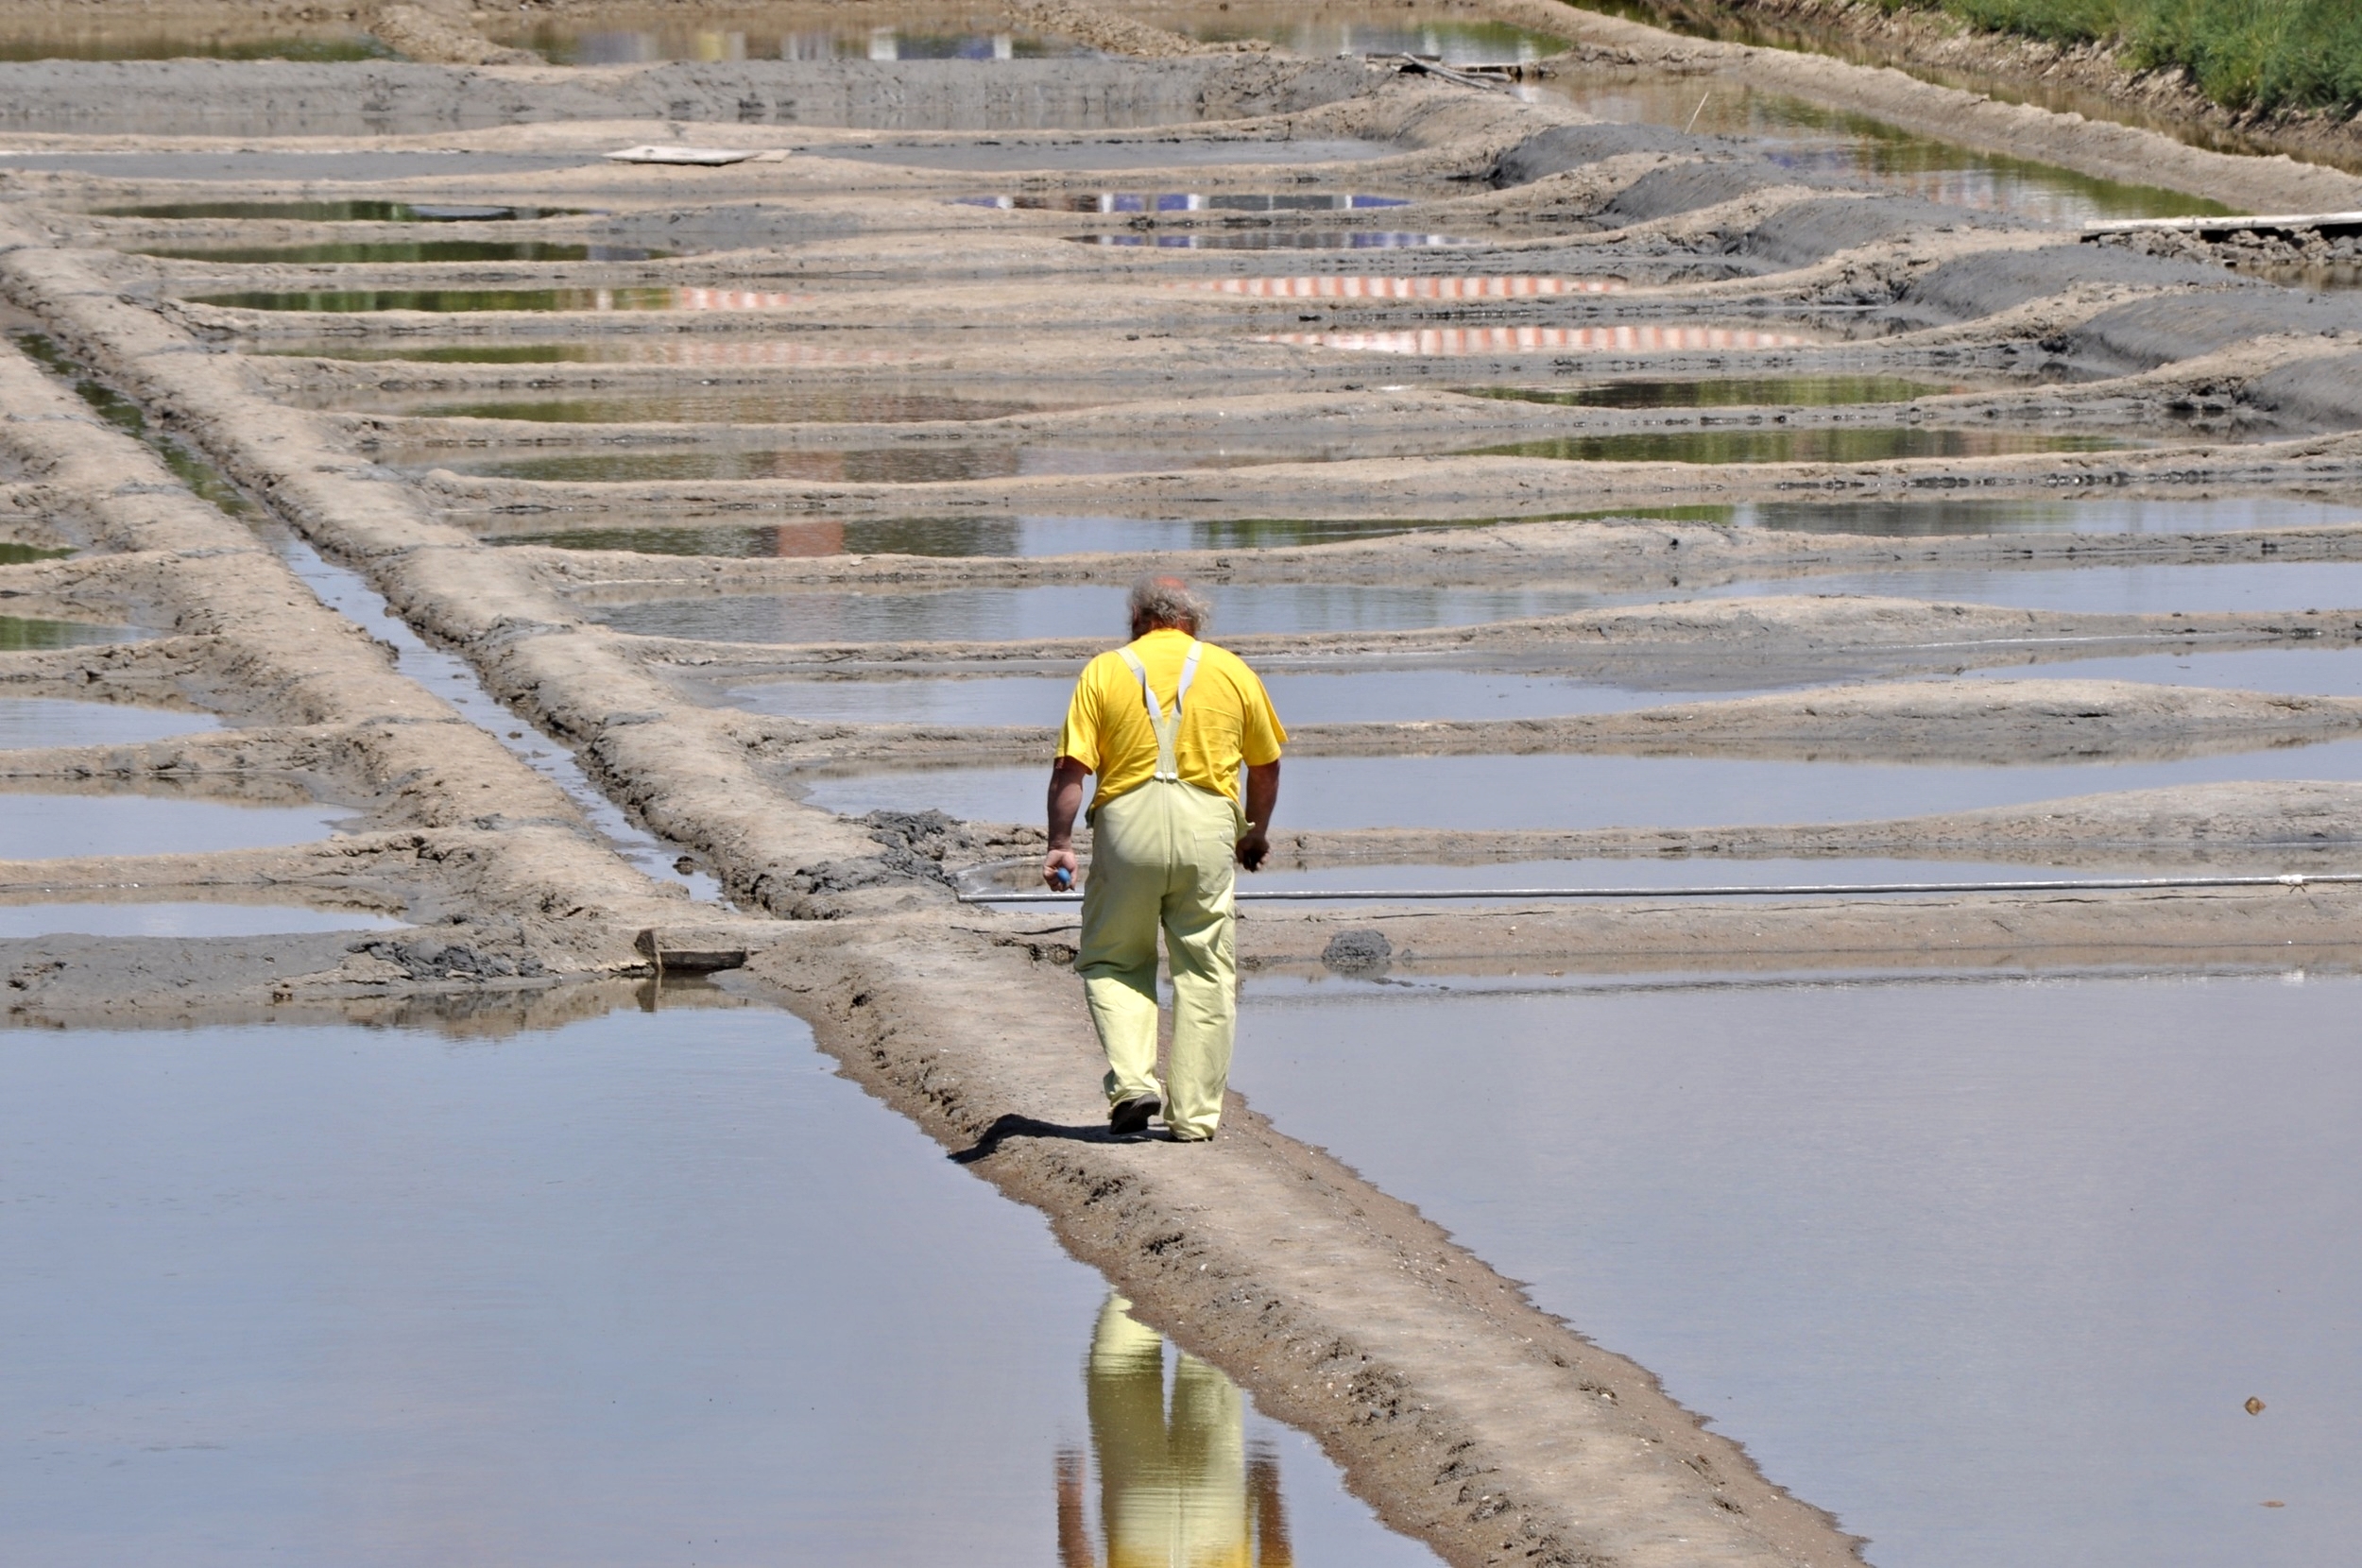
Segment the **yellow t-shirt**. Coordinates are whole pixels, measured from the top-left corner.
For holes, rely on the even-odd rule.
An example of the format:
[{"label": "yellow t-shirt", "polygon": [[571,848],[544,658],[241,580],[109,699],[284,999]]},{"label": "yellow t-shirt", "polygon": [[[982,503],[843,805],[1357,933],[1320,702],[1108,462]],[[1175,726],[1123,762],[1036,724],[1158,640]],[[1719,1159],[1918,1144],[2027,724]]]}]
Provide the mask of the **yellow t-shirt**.
[{"label": "yellow t-shirt", "polygon": [[[1198,667],[1185,703],[1175,750],[1177,771],[1185,782],[1237,801],[1241,765],[1259,766],[1277,760],[1287,737],[1259,678],[1238,656],[1209,643],[1202,643]],[[1093,810],[1154,778],[1157,758],[1156,741],[1136,675],[1117,652],[1095,656],[1079,677],[1058,741],[1058,756],[1073,758],[1098,776]],[[1170,712],[1191,638],[1176,629],[1158,629],[1130,645],[1164,710]]]}]

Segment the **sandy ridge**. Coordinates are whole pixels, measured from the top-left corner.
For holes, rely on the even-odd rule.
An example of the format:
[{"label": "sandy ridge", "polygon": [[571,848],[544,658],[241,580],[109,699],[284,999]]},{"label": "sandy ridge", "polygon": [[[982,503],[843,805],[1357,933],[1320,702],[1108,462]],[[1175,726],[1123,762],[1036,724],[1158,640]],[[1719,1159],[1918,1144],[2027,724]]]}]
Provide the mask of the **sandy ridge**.
[{"label": "sandy ridge", "polygon": [[1911,130],[1990,151],[2058,163],[2106,179],[2165,186],[2258,211],[2337,211],[2361,205],[2362,178],[2279,156],[2265,158],[2208,151],[2152,130],[2022,105],[1920,80],[1899,70],[1852,64],[1827,56],[1686,38],[1642,24],[1541,0],[1485,0],[1488,13],[1577,38],[1579,50],[1549,62],[1564,67],[1592,64],[1644,65],[1698,74],[1716,74],[1872,113]]},{"label": "sandy ridge", "polygon": [[[1430,1541],[1454,1563],[1837,1563],[1854,1560],[1850,1543],[1815,1512],[1763,1484],[1737,1446],[1703,1431],[1641,1372],[1531,1308],[1517,1290],[1401,1204],[1234,1105],[1221,1140],[1202,1150],[1107,1141],[1099,1130],[1079,1000],[1068,977],[1035,960],[1003,922],[963,930],[931,920],[885,932],[804,927],[753,962],[754,976],[786,993],[847,1068],[1012,1196],[1050,1209],[1065,1244],[1108,1274],[1152,1322],[1232,1372],[1270,1412],[1314,1432],[1389,1522]],[[957,1031],[928,1027],[950,1014],[963,1019]]]},{"label": "sandy ridge", "polygon": [[[0,440],[32,469],[53,504],[83,520],[100,544],[131,553],[131,569],[146,573],[154,554],[170,554],[175,569],[154,579],[171,590],[180,639],[203,639],[211,665],[274,709],[279,722],[307,726],[370,724],[367,764],[334,770],[384,821],[461,823],[501,829],[508,858],[482,886],[502,892],[483,913],[500,931],[477,939],[532,960],[543,971],[604,971],[640,963],[629,947],[632,929],[661,919],[677,906],[592,839],[570,802],[484,734],[389,666],[382,649],[322,605],[251,533],[189,494],[143,444],[88,417],[87,408],[12,349],[0,352],[0,399],[11,412]],[[29,658],[18,668],[75,671],[111,679],[108,652],[83,649]],[[317,976],[284,975],[264,991],[351,984],[354,976],[334,964]],[[258,743],[234,732],[163,748],[190,756]],[[76,984],[53,975],[11,994],[11,1008],[40,1005],[44,988]],[[130,661],[153,670],[159,655],[132,648]],[[87,760],[91,773],[115,771],[103,755]]]}]

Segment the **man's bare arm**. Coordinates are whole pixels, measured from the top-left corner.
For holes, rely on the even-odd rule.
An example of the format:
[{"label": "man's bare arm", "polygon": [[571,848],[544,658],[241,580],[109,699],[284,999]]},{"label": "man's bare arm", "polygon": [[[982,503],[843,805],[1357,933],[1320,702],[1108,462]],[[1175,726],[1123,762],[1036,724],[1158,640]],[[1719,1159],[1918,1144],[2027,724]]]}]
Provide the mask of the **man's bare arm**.
[{"label": "man's bare arm", "polygon": [[1248,766],[1247,773],[1245,811],[1249,821],[1247,832],[1237,844],[1236,853],[1239,863],[1249,872],[1258,870],[1270,850],[1268,833],[1278,795],[1280,779],[1280,762],[1276,759],[1267,764]]},{"label": "man's bare arm", "polygon": [[1071,846],[1073,825],[1082,808],[1084,781],[1090,771],[1073,758],[1060,757],[1055,760],[1049,783],[1047,801],[1048,851],[1042,867],[1045,884],[1060,892],[1072,888],[1079,874],[1079,864]]}]

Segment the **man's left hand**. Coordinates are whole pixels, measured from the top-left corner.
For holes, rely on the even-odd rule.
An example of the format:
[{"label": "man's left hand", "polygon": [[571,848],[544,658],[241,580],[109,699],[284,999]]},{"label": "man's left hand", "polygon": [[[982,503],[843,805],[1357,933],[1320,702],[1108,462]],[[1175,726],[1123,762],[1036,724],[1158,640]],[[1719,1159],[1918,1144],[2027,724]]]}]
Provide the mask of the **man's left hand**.
[{"label": "man's left hand", "polygon": [[1237,841],[1235,853],[1238,863],[1248,872],[1258,871],[1269,853],[1270,845],[1267,835],[1259,827],[1250,830],[1248,834]]}]

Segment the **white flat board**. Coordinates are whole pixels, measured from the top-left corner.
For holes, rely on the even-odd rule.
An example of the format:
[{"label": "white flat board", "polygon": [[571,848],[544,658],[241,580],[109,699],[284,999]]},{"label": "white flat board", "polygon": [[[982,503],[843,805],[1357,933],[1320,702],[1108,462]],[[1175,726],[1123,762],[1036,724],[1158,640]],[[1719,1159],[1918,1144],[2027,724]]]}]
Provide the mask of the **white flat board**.
[{"label": "white flat board", "polygon": [[634,163],[705,166],[719,166],[746,162],[758,156],[754,150],[675,145],[649,145],[626,148],[604,155],[608,161]]}]

